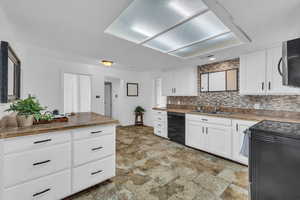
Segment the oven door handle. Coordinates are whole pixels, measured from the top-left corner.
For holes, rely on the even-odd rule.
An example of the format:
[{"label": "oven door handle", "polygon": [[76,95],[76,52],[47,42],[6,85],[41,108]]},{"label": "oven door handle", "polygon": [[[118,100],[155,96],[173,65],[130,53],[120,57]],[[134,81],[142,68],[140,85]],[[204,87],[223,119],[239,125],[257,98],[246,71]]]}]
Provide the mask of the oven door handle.
[{"label": "oven door handle", "polygon": [[281,65],[283,58],[281,57],[278,63],[278,72],[282,77],[283,75],[283,74],[281,70]]}]

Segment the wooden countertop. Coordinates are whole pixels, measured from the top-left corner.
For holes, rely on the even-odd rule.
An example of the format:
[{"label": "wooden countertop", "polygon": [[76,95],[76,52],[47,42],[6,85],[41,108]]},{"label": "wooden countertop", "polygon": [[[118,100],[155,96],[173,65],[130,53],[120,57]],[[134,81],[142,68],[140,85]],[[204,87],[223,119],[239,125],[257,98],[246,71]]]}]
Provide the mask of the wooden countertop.
[{"label": "wooden countertop", "polygon": [[56,131],[66,130],[69,129],[78,128],[97,125],[114,124],[120,123],[118,121],[102,115],[90,112],[88,113],[77,113],[73,116],[70,116],[68,122],[61,122],[45,124],[38,125],[34,125],[30,127],[24,127],[8,128],[4,128],[0,130],[0,139],[9,138],[23,136],[31,135],[49,132]]},{"label": "wooden countertop", "polygon": [[182,113],[198,115],[215,117],[228,118],[236,119],[241,120],[247,120],[260,122],[259,121],[267,120],[274,121],[283,122],[300,123],[300,118],[293,118],[285,116],[279,117],[275,117],[264,115],[256,114],[248,113],[250,114],[244,113],[237,113],[219,114],[213,114],[197,112],[193,110],[187,109],[177,109],[159,108],[153,108],[153,110],[159,110],[171,112],[178,112]]}]

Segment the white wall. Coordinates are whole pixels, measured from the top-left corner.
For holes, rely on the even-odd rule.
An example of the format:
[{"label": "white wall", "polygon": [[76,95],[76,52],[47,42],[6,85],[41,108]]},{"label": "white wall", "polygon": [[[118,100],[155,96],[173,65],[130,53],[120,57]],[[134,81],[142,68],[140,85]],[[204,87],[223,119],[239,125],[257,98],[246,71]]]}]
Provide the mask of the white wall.
[{"label": "white wall", "polygon": [[[145,125],[152,125],[152,114],[151,110],[153,103],[153,92],[152,85],[153,87],[152,77],[148,73],[118,70],[113,67],[111,68],[107,68],[97,65],[83,64],[86,62],[80,62],[75,58],[76,56],[65,55],[60,55],[59,52],[53,52],[49,50],[27,45],[25,41],[15,37],[13,28],[9,23],[0,6],[0,25],[1,29],[0,34],[0,40],[4,40],[9,42],[20,58],[22,63],[21,68],[21,74],[22,78],[21,83],[21,97],[23,98],[30,94],[34,95],[39,99],[41,104],[48,107],[49,110],[58,109],[63,112],[63,101],[62,74],[65,72],[74,73],[87,74],[92,76],[92,111],[99,113],[104,114],[104,76],[119,78],[120,80],[120,101],[118,113],[120,121],[122,125],[130,125],[134,123],[134,114],[133,112],[136,106],[140,105],[146,109],[145,118]],[[126,97],[126,82],[134,82],[139,83],[139,97]],[[7,113],[2,112],[8,107],[7,103],[6,105],[0,104],[0,117]],[[96,95],[100,95],[100,99],[95,98]]]},{"label": "white wall", "polygon": [[[0,8],[0,41],[7,41],[14,45],[16,41],[15,35],[13,31],[13,28],[9,23],[6,16],[3,11],[1,7]],[[4,110],[8,108],[8,105],[6,104],[0,104],[0,118],[5,114]]]}]

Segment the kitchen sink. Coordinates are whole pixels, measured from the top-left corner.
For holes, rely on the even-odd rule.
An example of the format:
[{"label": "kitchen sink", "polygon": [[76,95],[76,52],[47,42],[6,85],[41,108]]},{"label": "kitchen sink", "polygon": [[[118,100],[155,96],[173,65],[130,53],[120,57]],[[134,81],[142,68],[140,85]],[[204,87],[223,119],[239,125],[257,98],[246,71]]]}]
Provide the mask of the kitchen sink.
[{"label": "kitchen sink", "polygon": [[198,111],[194,111],[198,113],[209,114],[215,114],[228,115],[233,114],[231,112],[227,112],[217,111],[210,111],[196,110]]}]

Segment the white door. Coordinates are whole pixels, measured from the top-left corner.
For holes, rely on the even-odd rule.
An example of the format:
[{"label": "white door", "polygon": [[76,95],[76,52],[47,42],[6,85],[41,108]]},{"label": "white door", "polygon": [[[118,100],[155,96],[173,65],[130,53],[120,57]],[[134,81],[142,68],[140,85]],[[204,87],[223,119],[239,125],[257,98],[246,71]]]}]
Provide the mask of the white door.
[{"label": "white door", "polygon": [[105,115],[111,117],[112,117],[112,83],[108,82],[105,82],[105,97],[104,101],[105,107]]},{"label": "white door", "polygon": [[231,158],[231,151],[232,139],[231,128],[225,127],[224,126],[208,125],[205,129],[206,136],[207,146],[208,151],[217,155],[219,155],[227,158]]},{"label": "white door", "polygon": [[250,127],[257,123],[258,122],[250,121],[238,120],[234,120],[233,123],[233,145],[233,160],[248,165],[248,158],[240,154],[244,138],[244,131]]},{"label": "white door", "polygon": [[205,135],[205,128],[203,124],[199,122],[187,120],[186,123],[186,135],[185,137],[186,141],[186,145],[197,149],[206,150]]},{"label": "white door", "polygon": [[84,75],[68,73],[64,73],[63,77],[63,81],[64,85],[63,84],[64,100],[64,111],[65,113],[78,112],[90,112],[91,110],[91,77],[88,75]]},{"label": "white door", "polygon": [[240,59],[240,93],[245,95],[249,94],[256,95],[263,95],[265,94],[267,89],[266,80],[266,51],[260,51],[258,52],[257,52],[241,56]]},{"label": "white door", "polygon": [[284,86],[283,87],[282,80],[282,76],[279,74],[278,69],[278,64],[279,60],[282,56],[282,48],[280,47],[275,47],[277,48],[272,48],[267,50],[267,82],[268,86],[267,91],[268,94],[278,95],[289,94],[300,94],[300,89],[292,87]]}]

